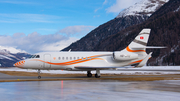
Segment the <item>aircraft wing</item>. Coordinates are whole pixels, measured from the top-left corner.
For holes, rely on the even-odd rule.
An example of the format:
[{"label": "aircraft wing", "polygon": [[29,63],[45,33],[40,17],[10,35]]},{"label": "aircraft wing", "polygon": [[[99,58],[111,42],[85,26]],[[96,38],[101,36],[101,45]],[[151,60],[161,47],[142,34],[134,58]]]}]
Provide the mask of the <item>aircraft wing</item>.
[{"label": "aircraft wing", "polygon": [[117,71],[155,71],[168,72],[180,72],[180,70],[178,69],[143,69],[139,68],[136,68],[132,69],[117,69]]},{"label": "aircraft wing", "polygon": [[163,69],[159,68],[134,68],[134,66],[130,66],[120,67],[87,67],[83,66],[85,67],[80,66],[78,66],[74,68],[78,69],[87,70],[97,70],[95,69],[103,70],[112,69],[116,69],[118,71],[154,71],[169,72],[180,72],[180,69],[165,69],[161,68]]},{"label": "aircraft wing", "polygon": [[134,68],[132,66],[120,67],[87,67],[83,66],[85,67],[79,66],[74,67],[77,69],[83,69],[94,70],[98,69],[102,70],[106,69],[110,69],[123,68]]}]

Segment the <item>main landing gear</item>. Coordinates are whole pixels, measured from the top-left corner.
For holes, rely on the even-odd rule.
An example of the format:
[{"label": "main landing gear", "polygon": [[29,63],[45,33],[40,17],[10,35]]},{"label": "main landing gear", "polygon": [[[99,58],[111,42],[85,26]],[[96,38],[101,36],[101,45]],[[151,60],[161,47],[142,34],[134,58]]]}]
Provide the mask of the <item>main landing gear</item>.
[{"label": "main landing gear", "polygon": [[41,79],[40,72],[41,72],[39,68],[38,70],[38,79]]},{"label": "main landing gear", "polygon": [[[96,78],[100,78],[100,70],[98,69],[97,68],[95,76]],[[87,77],[92,77],[92,75],[91,71],[87,71]]]},{"label": "main landing gear", "polygon": [[92,75],[91,71],[87,71],[87,77],[92,77]]},{"label": "main landing gear", "polygon": [[96,78],[100,78],[100,70],[98,69],[96,69],[96,73],[95,76]]}]

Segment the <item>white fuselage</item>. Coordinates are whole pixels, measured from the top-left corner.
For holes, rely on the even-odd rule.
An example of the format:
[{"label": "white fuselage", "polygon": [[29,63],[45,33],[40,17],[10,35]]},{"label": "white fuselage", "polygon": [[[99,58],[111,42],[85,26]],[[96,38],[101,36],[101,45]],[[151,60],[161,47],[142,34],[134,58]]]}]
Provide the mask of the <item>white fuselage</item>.
[{"label": "white fuselage", "polygon": [[137,66],[135,67],[141,67],[145,65],[150,57],[151,57],[152,52],[147,55],[146,51],[145,51],[149,36],[150,32],[150,29],[143,29],[139,34],[126,48],[121,51],[109,52],[70,52],[72,51],[66,52],[48,52],[38,53],[30,58],[25,60],[23,60],[14,64],[14,66],[21,68],[28,69],[38,69],[38,78],[41,78],[40,74],[40,70],[60,70],[79,71],[87,71],[87,75],[88,77],[92,77],[91,71],[96,69],[96,72],[95,77],[99,78],[100,76],[100,70],[106,69],[119,68],[127,68],[124,66],[135,65]]},{"label": "white fuselage", "polygon": [[[36,59],[36,57],[27,59],[15,64],[15,66],[26,69],[35,69],[58,70],[74,70],[74,71],[78,70],[82,71],[82,69],[78,69],[74,67],[121,67],[130,65],[135,63],[139,61],[145,57],[143,57],[139,56],[138,58],[131,60],[127,60],[125,61],[121,60],[121,61],[113,59],[113,52],[44,52],[42,53],[37,53],[36,56],[39,55]],[[86,69],[83,70],[87,71]],[[130,57],[125,57],[128,58]]]}]

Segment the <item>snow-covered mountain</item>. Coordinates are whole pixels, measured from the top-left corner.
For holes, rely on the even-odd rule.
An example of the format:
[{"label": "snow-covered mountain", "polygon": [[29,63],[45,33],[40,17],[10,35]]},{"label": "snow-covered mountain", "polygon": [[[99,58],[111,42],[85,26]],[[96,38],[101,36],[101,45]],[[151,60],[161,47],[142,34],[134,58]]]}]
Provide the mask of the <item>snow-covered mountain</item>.
[{"label": "snow-covered mountain", "polygon": [[[142,23],[148,19],[152,13],[154,13],[158,8],[162,6],[167,2],[170,0],[142,0],[142,1],[135,4],[119,13],[119,15],[115,18],[101,25],[95,29],[93,30],[84,37],[77,41],[78,42],[73,43],[69,46],[67,48],[63,49],[63,51],[67,51],[71,49],[74,51],[107,51],[111,50],[115,51],[119,48],[117,47],[109,49],[107,48],[106,47],[105,43],[103,48],[100,48],[99,43],[106,39],[112,35],[116,34],[121,31],[129,27],[137,25]],[[122,40],[126,35],[122,34],[121,33],[121,38],[118,40]],[[114,45],[116,43],[111,43],[111,45]]]},{"label": "snow-covered mountain", "polygon": [[116,18],[124,17],[130,15],[135,15],[139,16],[144,15],[151,16],[152,14],[153,13],[163,5],[170,0],[143,0],[139,2],[134,5],[129,7],[130,8],[125,9],[121,12],[119,14]]},{"label": "snow-covered mountain", "polygon": [[17,63],[15,62],[19,61],[23,59],[23,57],[28,57],[31,55],[26,52],[22,50],[11,47],[0,46],[0,67],[12,67],[14,63]]},{"label": "snow-covered mountain", "polygon": [[28,53],[26,51],[19,49],[14,48],[14,47],[0,46],[0,52],[7,52],[16,54],[19,53]]}]

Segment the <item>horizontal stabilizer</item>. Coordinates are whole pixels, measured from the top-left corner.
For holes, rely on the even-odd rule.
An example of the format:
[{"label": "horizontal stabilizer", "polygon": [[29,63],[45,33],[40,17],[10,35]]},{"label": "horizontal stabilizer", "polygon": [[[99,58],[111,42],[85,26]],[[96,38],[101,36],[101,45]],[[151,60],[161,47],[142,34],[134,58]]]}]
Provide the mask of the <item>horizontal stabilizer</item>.
[{"label": "horizontal stabilizer", "polygon": [[131,48],[136,50],[143,49],[159,49],[166,48],[168,47],[161,46],[155,47],[157,46],[147,46],[145,47],[133,47]]}]

